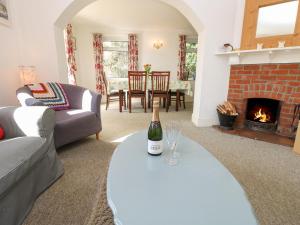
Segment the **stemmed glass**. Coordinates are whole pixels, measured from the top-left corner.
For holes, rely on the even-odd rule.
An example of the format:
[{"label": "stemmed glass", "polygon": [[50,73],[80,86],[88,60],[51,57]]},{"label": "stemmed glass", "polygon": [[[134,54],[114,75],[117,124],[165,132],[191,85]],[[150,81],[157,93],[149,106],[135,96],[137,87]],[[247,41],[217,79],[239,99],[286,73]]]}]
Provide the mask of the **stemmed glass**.
[{"label": "stemmed glass", "polygon": [[165,127],[166,133],[166,139],[169,151],[166,155],[165,160],[166,160],[168,164],[172,166],[177,164],[179,159],[179,154],[180,153],[176,152],[178,136],[179,138],[181,131],[181,124],[179,121],[175,121],[173,120],[167,122]]}]

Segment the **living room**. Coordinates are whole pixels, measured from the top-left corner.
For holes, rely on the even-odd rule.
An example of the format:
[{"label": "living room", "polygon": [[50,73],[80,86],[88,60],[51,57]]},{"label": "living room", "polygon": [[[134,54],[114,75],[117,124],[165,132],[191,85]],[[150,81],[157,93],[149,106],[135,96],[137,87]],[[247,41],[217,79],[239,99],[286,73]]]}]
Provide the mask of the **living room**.
[{"label": "living room", "polygon": [[[155,20],[155,9],[149,9],[152,15],[147,15],[139,21],[142,27],[159,23],[162,31],[148,36],[136,26],[138,18],[148,13],[146,8],[129,20],[124,12],[117,21],[108,8],[101,8],[107,0],[91,0],[13,1],[0,0],[0,91],[0,149],[1,173],[0,224],[20,224],[238,224],[299,224],[300,146],[300,133],[298,129],[300,96],[300,12],[299,1],[271,0],[252,1],[231,0],[215,3],[205,0],[142,0],[146,4],[158,7]],[[141,44],[147,39],[149,53],[156,54],[155,61],[146,55],[143,47],[139,48],[139,66],[129,77],[129,59],[128,66],[127,88],[117,88],[116,102],[112,102],[106,111],[106,98],[104,73],[99,71],[95,52],[99,49],[93,49],[93,36],[95,32],[103,34],[103,46],[114,36],[130,43],[128,34],[137,34],[137,42]],[[173,97],[168,87],[166,93],[154,92],[156,72],[172,71],[165,76],[170,78],[170,88],[174,83],[187,82],[179,76],[181,67],[176,54],[180,52],[180,33],[197,37],[197,63],[192,98],[188,99],[188,91],[184,91],[188,101],[185,110],[176,86]],[[129,87],[131,76],[143,81],[143,95],[139,92],[129,113],[129,100],[135,92]],[[69,23],[73,26],[71,48],[66,48],[76,55],[66,54],[64,34]],[[90,29],[92,23],[101,19],[107,24],[117,26],[117,35],[110,29],[106,32],[97,24],[97,29]],[[119,5],[131,14],[138,4],[135,0],[125,0]],[[171,15],[167,13],[164,22],[162,9],[167,9],[185,23],[172,22]],[[173,42],[164,35],[167,26],[175,26],[168,32],[174,36]],[[37,84],[23,86],[25,79],[34,77]],[[172,67],[168,63],[167,48],[173,53]],[[136,27],[128,29],[126,18]],[[143,66],[149,63],[153,67],[147,72]],[[118,0],[113,0],[111,7],[118,8]],[[77,67],[74,74],[72,63],[75,58]],[[182,24],[190,29],[182,31]],[[169,101],[169,95],[175,102]]]}]

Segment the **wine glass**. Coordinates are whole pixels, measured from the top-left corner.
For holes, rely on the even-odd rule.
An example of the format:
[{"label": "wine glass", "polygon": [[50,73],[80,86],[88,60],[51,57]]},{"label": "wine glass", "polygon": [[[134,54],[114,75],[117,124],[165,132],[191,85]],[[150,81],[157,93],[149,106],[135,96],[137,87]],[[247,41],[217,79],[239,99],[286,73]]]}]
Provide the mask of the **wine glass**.
[{"label": "wine glass", "polygon": [[180,156],[178,152],[176,152],[178,136],[179,138],[181,131],[181,122],[172,120],[167,122],[165,127],[166,133],[166,139],[168,147],[169,152],[166,155],[165,159],[169,165],[175,165],[178,163],[179,157]]}]

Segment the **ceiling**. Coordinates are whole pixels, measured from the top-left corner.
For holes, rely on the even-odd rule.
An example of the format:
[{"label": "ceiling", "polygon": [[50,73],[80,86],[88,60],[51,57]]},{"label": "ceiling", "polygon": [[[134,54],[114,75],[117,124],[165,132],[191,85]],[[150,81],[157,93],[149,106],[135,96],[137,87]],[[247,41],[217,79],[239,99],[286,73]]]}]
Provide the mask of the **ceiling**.
[{"label": "ceiling", "polygon": [[112,27],[116,29],[145,30],[176,30],[184,32],[188,32],[192,34],[196,34],[196,32],[192,26],[180,12],[174,8],[158,0],[98,0],[81,10],[73,19],[72,23],[86,25]]}]

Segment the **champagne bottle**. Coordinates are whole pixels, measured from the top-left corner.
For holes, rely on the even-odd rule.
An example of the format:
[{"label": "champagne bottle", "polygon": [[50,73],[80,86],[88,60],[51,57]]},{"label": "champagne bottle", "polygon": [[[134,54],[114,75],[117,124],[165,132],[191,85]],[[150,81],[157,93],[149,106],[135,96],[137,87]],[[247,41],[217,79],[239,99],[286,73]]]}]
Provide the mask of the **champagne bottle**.
[{"label": "champagne bottle", "polygon": [[158,99],[154,99],[153,104],[153,113],[152,120],[149,127],[148,134],[148,154],[155,156],[161,155],[163,150],[163,143],[162,138],[163,140],[163,134],[162,129],[159,118],[159,101]]}]

